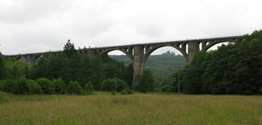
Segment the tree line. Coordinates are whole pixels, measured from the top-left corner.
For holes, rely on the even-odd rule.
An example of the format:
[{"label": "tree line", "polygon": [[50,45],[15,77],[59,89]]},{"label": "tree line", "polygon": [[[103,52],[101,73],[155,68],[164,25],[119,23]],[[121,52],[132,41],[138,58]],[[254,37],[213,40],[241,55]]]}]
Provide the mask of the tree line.
[{"label": "tree line", "polygon": [[[131,89],[134,87],[132,86],[133,80],[133,68],[132,64],[127,66],[123,63],[118,62],[118,61],[107,56],[108,55],[97,56],[94,58],[89,58],[88,56],[79,54],[75,49],[74,44],[68,41],[64,47],[63,53],[59,55],[48,53],[42,57],[39,58],[33,66],[29,68],[26,63],[21,62],[16,59],[5,59],[0,53],[0,90],[16,94],[83,94],[92,93],[92,91],[124,91],[121,93],[132,93]],[[147,77],[144,74],[143,77]],[[145,87],[143,90],[147,90]]]},{"label": "tree line", "polygon": [[[191,63],[187,65],[169,77],[169,84],[162,88],[163,91],[170,91],[177,92],[179,88],[183,93],[198,94],[242,94],[246,95],[257,94],[262,94],[262,32],[261,30],[259,31],[255,31],[250,35],[245,35],[237,38],[235,43],[231,43],[228,45],[223,45],[216,50],[208,52],[201,51],[195,55]],[[177,87],[180,86],[180,88]]]}]

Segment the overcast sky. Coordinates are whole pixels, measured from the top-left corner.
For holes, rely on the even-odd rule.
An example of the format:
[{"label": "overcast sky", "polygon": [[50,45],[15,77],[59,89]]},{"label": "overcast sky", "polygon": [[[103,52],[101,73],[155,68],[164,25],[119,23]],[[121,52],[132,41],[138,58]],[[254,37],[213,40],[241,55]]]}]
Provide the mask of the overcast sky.
[{"label": "overcast sky", "polygon": [[16,54],[53,51],[61,50],[69,38],[76,48],[81,47],[95,47],[132,44],[136,43],[140,43],[164,41],[201,38],[241,35],[251,33],[255,30],[260,30],[262,27],[262,0],[0,0],[0,50],[4,55]]}]

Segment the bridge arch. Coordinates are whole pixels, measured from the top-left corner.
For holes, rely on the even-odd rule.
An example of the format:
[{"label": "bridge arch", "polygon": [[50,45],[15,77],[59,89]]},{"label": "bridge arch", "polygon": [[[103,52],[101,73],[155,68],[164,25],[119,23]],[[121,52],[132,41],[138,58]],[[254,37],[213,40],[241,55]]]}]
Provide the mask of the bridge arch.
[{"label": "bridge arch", "polygon": [[23,56],[19,56],[21,57],[17,57],[16,59],[21,62],[26,63],[27,63],[27,59]]},{"label": "bridge arch", "polygon": [[43,58],[43,55],[35,55],[31,60],[31,65],[35,64],[40,60],[38,59]]},{"label": "bridge arch", "polygon": [[[146,51],[143,61],[145,63],[150,55],[155,51],[158,49],[165,47],[171,47],[177,50],[184,56],[188,63],[188,55],[186,51],[186,49],[185,47],[183,51],[182,46],[183,45],[156,45],[158,46],[151,47],[150,50],[149,49],[147,53]],[[185,44],[184,44],[185,46],[187,45]]]},{"label": "bridge arch", "polygon": [[201,42],[202,51],[206,51],[210,49],[212,47],[221,43],[230,43],[235,42],[235,39],[230,39],[226,40],[220,40],[206,41]]},{"label": "bridge arch", "polygon": [[110,49],[102,50],[99,54],[100,56],[104,54],[107,54],[113,51],[119,51],[126,55],[129,59],[132,64],[133,62],[133,57],[132,53],[133,55],[133,50],[129,51],[128,49],[124,49],[123,51],[123,49],[115,48],[114,49]]}]

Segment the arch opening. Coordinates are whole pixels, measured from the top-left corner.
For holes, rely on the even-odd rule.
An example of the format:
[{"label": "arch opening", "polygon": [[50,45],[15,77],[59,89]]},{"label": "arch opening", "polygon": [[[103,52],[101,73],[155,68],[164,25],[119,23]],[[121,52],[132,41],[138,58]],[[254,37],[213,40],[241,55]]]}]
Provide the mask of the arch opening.
[{"label": "arch opening", "polygon": [[27,63],[27,61],[25,57],[21,57],[19,58],[18,59],[19,62]]},{"label": "arch opening", "polygon": [[120,62],[122,62],[127,66],[132,63],[132,59],[131,61],[130,57],[126,56],[128,55],[123,52],[119,50],[112,50],[105,53],[110,57],[110,58],[115,59]]},{"label": "arch opening", "polygon": [[175,72],[180,68],[184,67],[187,63],[187,61],[185,57],[180,51],[173,47],[169,46],[166,46],[158,48],[151,53],[146,60],[144,65],[144,69],[150,69],[154,77],[155,83],[155,88],[159,90],[166,85],[170,83],[168,83],[168,78]]},{"label": "arch opening", "polygon": [[39,55],[39,56],[34,57],[33,62],[33,64],[38,64],[40,60],[44,58],[44,56],[43,55]]},{"label": "arch opening", "polygon": [[224,45],[233,44],[232,42],[218,42],[220,43],[209,44],[206,49],[206,51],[209,51],[216,50],[220,47]]}]

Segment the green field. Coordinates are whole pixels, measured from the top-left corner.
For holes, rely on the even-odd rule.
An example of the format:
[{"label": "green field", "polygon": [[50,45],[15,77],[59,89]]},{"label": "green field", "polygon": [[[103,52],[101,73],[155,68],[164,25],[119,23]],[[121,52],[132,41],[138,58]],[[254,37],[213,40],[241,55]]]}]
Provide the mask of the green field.
[{"label": "green field", "polygon": [[5,125],[10,124],[262,124],[262,96],[231,96],[199,95],[187,95],[165,94],[144,94],[136,93],[132,95],[110,95],[110,93],[101,93],[96,92],[96,95],[86,96],[62,95],[36,95],[22,96],[6,95],[3,99],[0,105],[0,123]]}]

